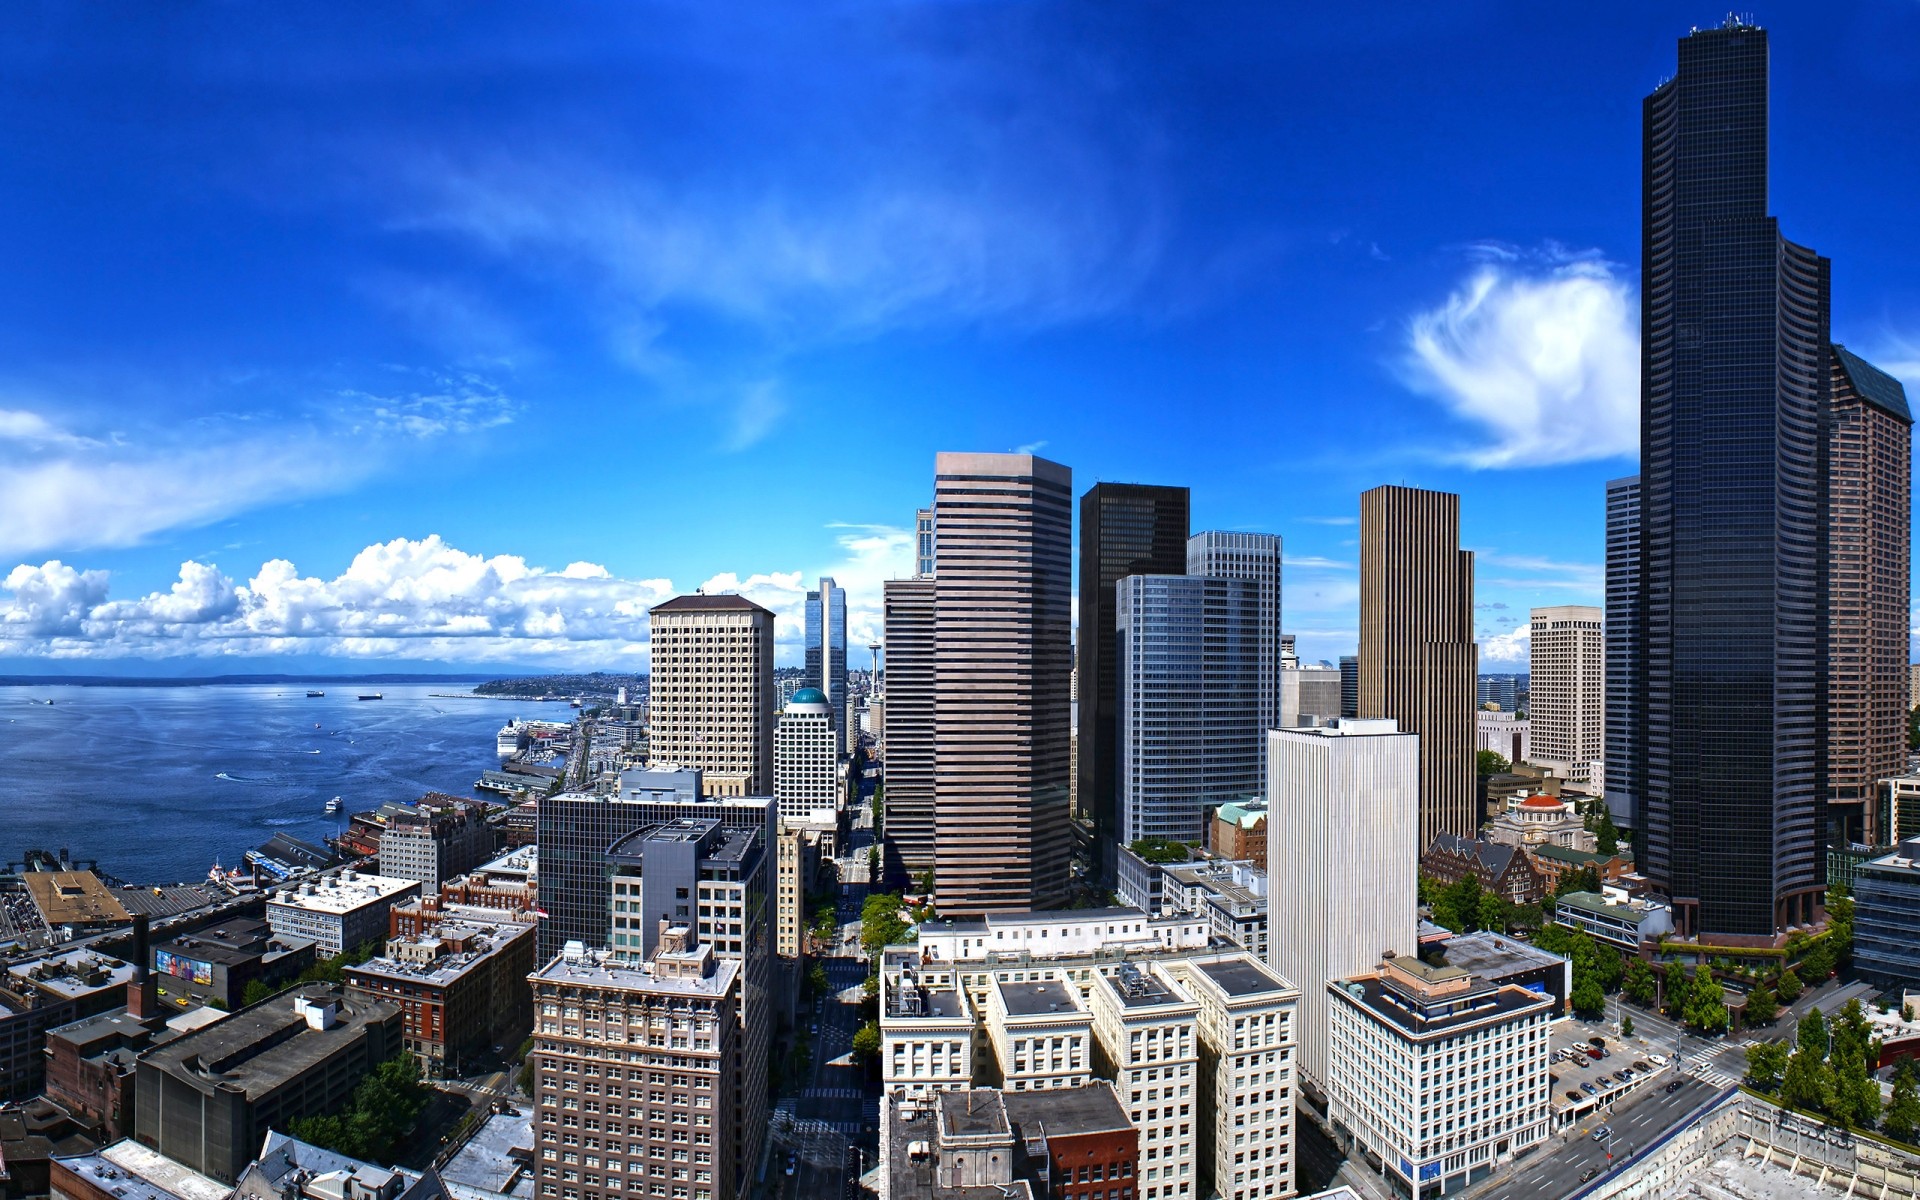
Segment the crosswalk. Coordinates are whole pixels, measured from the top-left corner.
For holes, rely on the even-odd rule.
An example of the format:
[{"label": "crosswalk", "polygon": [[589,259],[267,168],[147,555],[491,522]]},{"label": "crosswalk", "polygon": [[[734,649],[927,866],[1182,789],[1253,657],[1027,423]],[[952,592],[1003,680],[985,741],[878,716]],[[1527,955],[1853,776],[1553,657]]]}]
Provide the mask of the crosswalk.
[{"label": "crosswalk", "polygon": [[808,1098],[821,1099],[858,1099],[862,1097],[862,1089],[850,1087],[836,1087],[814,1086],[806,1089],[803,1094]]},{"label": "crosswalk", "polygon": [[1688,1060],[1685,1070],[1687,1074],[1717,1088],[1724,1088],[1740,1081],[1740,1075],[1731,1072],[1715,1058],[1697,1057]]}]

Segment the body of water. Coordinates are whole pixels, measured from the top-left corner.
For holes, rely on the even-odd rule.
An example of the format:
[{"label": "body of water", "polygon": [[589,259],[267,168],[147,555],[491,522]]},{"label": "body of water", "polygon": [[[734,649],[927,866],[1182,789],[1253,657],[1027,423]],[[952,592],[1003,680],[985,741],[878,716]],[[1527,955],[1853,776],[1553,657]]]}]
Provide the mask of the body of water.
[{"label": "body of water", "polygon": [[[323,698],[307,698],[303,684],[126,687],[43,685],[0,687],[0,773],[0,862],[18,862],[27,848],[68,849],[76,859],[97,859],[102,871],[139,883],[198,882],[215,860],[229,867],[280,830],[315,843],[344,827],[350,813],[436,791],[468,796],[481,772],[496,766],[495,733],[511,717],[569,720],[567,705],[444,697],[468,691],[468,683],[355,685],[325,681]],[[341,815],[326,816],[323,804],[336,794],[345,800]],[[356,701],[357,693],[383,692],[381,701]]]}]

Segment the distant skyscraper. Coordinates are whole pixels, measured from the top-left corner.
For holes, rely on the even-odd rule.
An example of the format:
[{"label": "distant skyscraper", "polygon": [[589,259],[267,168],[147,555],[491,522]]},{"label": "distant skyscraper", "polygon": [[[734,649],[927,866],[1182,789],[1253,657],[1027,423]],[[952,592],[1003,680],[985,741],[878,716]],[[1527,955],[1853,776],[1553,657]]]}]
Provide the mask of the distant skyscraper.
[{"label": "distant skyscraper", "polygon": [[1639,583],[1644,708],[1641,870],[1672,899],[1680,932],[1759,936],[1816,919],[1825,888],[1826,719],[1823,428],[1829,384],[1829,262],[1786,239],[1767,212],[1768,42],[1766,31],[1730,17],[1724,26],[1680,38],[1678,72],[1644,101],[1641,446],[1642,576]]},{"label": "distant skyscraper", "polygon": [[649,755],[653,762],[701,769],[709,795],[770,795],[772,788],[772,736],[776,707],[773,679],[774,613],[739,595],[694,595],[674,598],[650,609],[651,684],[649,718]]},{"label": "distant skyscraper", "polygon": [[1187,544],[1185,573],[1189,575],[1250,580],[1257,584],[1260,594],[1260,678],[1259,717],[1262,730],[1278,727],[1280,716],[1280,674],[1285,656],[1291,651],[1291,636],[1282,633],[1282,539],[1277,535],[1245,532],[1207,531],[1192,535]]},{"label": "distant skyscraper", "polygon": [[1419,737],[1397,731],[1393,720],[1342,719],[1333,726],[1310,730],[1282,730],[1269,732],[1268,796],[1269,964],[1298,989],[1299,1063],[1302,1079],[1324,1098],[1328,1067],[1328,981],[1353,975],[1378,963],[1383,954],[1411,955],[1416,947],[1420,760]]},{"label": "distant skyscraper", "polygon": [[1604,751],[1604,682],[1603,609],[1593,606],[1566,605],[1532,608],[1530,636],[1530,728],[1531,763],[1554,770],[1559,778],[1589,783]]},{"label": "distant skyscraper", "polygon": [[936,536],[934,510],[930,508],[916,510],[916,577],[930,577],[935,573],[936,551]]},{"label": "distant skyscraper", "polygon": [[1117,840],[1124,845],[1147,836],[1198,844],[1205,840],[1206,809],[1263,793],[1258,700],[1261,607],[1259,585],[1255,581],[1178,575],[1133,575],[1116,584],[1120,809]]},{"label": "distant skyscraper", "polygon": [[1901,772],[1906,756],[1910,597],[1911,451],[1912,418],[1901,383],[1837,344],[1832,346],[1831,417],[1828,427],[1829,551],[1829,813],[1837,840],[1884,845],[1892,840],[1878,820],[1878,781]]},{"label": "distant skyscraper", "polygon": [[1479,826],[1475,782],[1474,721],[1477,651],[1473,633],[1473,554],[1459,549],[1459,497],[1448,493],[1385,484],[1361,494],[1359,705],[1362,718],[1394,718],[1402,731],[1420,735],[1420,798],[1419,849],[1424,850],[1439,833],[1472,838]]},{"label": "distant skyscraper", "polygon": [[887,697],[884,739],[884,875],[892,883],[905,884],[934,866],[935,744],[935,580],[929,576],[910,580],[890,580],[883,583]]},{"label": "distant skyscraper", "polygon": [[1645,787],[1645,766],[1641,740],[1645,727],[1644,688],[1640,651],[1646,636],[1640,622],[1641,537],[1640,479],[1637,475],[1609,481],[1606,486],[1605,731],[1605,762],[1604,795],[1613,821],[1627,829],[1642,829],[1639,799]]},{"label": "distant skyscraper", "polygon": [[1080,499],[1078,668],[1085,683],[1077,702],[1080,727],[1076,784],[1081,807],[1093,816],[1098,867],[1112,879],[1114,845],[1123,840],[1119,833],[1119,661],[1116,652],[1116,583],[1127,576],[1167,576],[1185,574],[1190,502],[1189,489],[1182,487],[1102,482],[1091,487]]},{"label": "distant skyscraper", "polygon": [[834,718],[836,752],[846,753],[847,719],[850,711],[847,681],[847,627],[846,594],[831,577],[822,577],[816,590],[808,592],[806,602],[806,635],[804,685],[818,689],[825,695]]},{"label": "distant skyscraper", "polygon": [[786,705],[774,733],[773,792],[781,818],[789,825],[806,820],[811,812],[838,810],[838,764],[833,714],[826,697],[815,688],[803,688],[796,691]]},{"label": "distant skyscraper", "polygon": [[1357,655],[1340,656],[1339,667],[1341,682],[1341,717],[1357,717],[1359,698],[1359,665]]},{"label": "distant skyscraper", "polygon": [[1072,495],[1070,469],[1032,455],[943,453],[937,458],[935,511],[939,545],[935,581],[935,897],[942,915],[1037,909],[1060,903],[1066,895],[1071,844],[1068,803],[1071,720]]}]

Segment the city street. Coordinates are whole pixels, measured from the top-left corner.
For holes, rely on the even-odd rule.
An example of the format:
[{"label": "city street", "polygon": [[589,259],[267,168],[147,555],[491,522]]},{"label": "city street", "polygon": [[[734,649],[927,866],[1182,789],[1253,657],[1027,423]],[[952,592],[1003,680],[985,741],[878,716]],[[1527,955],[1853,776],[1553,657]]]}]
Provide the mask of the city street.
[{"label": "city street", "polygon": [[[1571,1194],[1581,1186],[1581,1178],[1590,1168],[1604,1172],[1612,1162],[1622,1162],[1639,1148],[1643,1148],[1721,1090],[1698,1080],[1687,1079],[1681,1088],[1669,1095],[1664,1089],[1676,1077],[1669,1071],[1656,1075],[1648,1088],[1639,1089],[1604,1121],[1583,1121],[1495,1175],[1488,1190],[1477,1193],[1478,1200],[1554,1200]],[[1604,1123],[1614,1134],[1606,1143],[1594,1142],[1592,1132]]]}]

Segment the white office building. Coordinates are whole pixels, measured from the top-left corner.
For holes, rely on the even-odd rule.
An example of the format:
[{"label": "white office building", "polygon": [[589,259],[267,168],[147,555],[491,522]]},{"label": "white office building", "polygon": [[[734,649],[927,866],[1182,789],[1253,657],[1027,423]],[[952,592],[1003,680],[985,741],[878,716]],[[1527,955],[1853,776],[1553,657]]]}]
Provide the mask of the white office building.
[{"label": "white office building", "polygon": [[971,1088],[973,1081],[975,1019],[966,998],[950,979],[935,983],[922,978],[910,957],[898,959],[890,970],[882,971],[879,1022],[882,1038],[883,1092],[891,1097],[924,1104],[937,1092]]},{"label": "white office building", "polygon": [[1216,940],[1231,943],[1264,961],[1267,956],[1269,923],[1266,873],[1251,862],[1211,859],[1180,865],[1170,865],[1162,868],[1161,905],[1163,915],[1205,917]]},{"label": "white office building", "polygon": [[829,821],[838,813],[840,795],[835,723],[829,700],[818,688],[802,687],[788,700],[774,733],[773,791],[781,819],[791,825],[822,813]]},{"label": "white office building", "polygon": [[389,932],[389,913],[394,904],[419,895],[422,887],[418,880],[390,878],[347,870],[338,874],[285,885],[269,895],[266,905],[266,919],[275,939],[284,942],[312,940],[319,958],[332,957],[369,942],[386,943]]},{"label": "white office building", "polygon": [[1556,776],[1576,782],[1604,786],[1600,764],[1605,752],[1604,610],[1595,606],[1564,605],[1536,608],[1531,611],[1530,762],[1551,770]]},{"label": "white office building", "polygon": [[1330,1052],[1327,1082],[1328,1114],[1414,1200],[1456,1192],[1489,1176],[1499,1164],[1549,1138],[1551,1121],[1549,1029],[1555,1004],[1551,997],[1519,986],[1487,984],[1459,967],[1433,966],[1410,957],[1385,960],[1376,971],[1329,982],[1322,989],[1330,1005]]},{"label": "white office building", "polygon": [[1307,1085],[1324,1092],[1327,1066],[1326,983],[1368,970],[1386,953],[1410,955],[1416,946],[1419,815],[1419,736],[1400,732],[1393,718],[1343,718],[1324,728],[1269,733],[1268,840],[1269,965],[1301,989],[1299,1012],[1300,1074]]},{"label": "white office building", "polygon": [[987,992],[987,1032],[1002,1089],[1010,1091],[1044,1090],[1082,1086],[1092,1080],[1091,1019],[1077,989],[1062,981],[1020,981],[996,976]]},{"label": "white office building", "polygon": [[1195,1089],[1199,1097],[1200,1188],[1225,1200],[1277,1200],[1294,1194],[1295,1040],[1298,989],[1250,956],[1241,953],[1170,960],[1163,967],[1198,1005],[1197,1029],[1201,1045],[1201,1076]]},{"label": "white office building", "polygon": [[1102,1076],[1110,1079],[1140,1138],[1136,1193],[1140,1200],[1191,1200],[1196,1194],[1195,1154],[1199,1099],[1196,1084],[1199,1050],[1196,1028],[1199,1008],[1171,978],[1160,973],[1154,964],[1126,964],[1098,977],[1090,995],[1096,1042],[1101,1058]]}]

